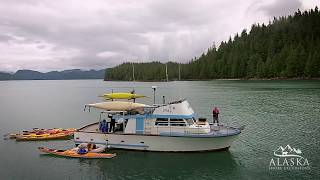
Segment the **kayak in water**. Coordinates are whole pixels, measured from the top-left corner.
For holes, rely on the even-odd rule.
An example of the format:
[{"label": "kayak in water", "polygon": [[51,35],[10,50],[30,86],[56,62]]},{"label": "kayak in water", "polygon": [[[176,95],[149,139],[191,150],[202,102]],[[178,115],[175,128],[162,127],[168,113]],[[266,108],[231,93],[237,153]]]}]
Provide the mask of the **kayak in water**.
[{"label": "kayak in water", "polygon": [[70,139],[72,137],[73,133],[74,132],[62,132],[60,133],[51,133],[53,134],[47,133],[40,133],[26,134],[16,135],[15,138],[18,141],[32,141],[49,140],[53,140],[66,139]]},{"label": "kayak in water", "polygon": [[73,150],[65,150],[51,149],[44,147],[38,147],[38,149],[42,152],[49,154],[51,154],[59,156],[75,158],[84,158],[91,159],[108,158],[112,158],[116,156],[116,154],[98,153],[94,152],[90,152],[90,151],[83,154],[79,154],[77,151]]},{"label": "kayak in water", "polygon": [[70,134],[76,131],[78,129],[72,128],[68,128],[66,129],[60,128],[44,129],[34,128],[31,130],[26,130],[21,133],[14,133],[8,134],[8,135],[10,139],[14,139],[18,137],[25,137],[37,135],[51,134],[66,133],[70,133]]}]

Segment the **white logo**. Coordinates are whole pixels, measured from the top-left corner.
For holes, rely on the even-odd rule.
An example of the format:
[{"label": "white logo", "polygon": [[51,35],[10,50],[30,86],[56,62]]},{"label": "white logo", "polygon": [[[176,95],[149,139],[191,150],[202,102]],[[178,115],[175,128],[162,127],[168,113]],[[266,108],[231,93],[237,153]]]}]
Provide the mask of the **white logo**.
[{"label": "white logo", "polygon": [[273,155],[277,157],[275,158],[271,158],[269,165],[269,169],[272,170],[306,170],[306,169],[310,170],[310,166],[307,158],[303,157],[302,155],[302,151],[299,149],[293,148],[289,145],[288,145],[284,147],[281,146],[274,151]]},{"label": "white logo", "polygon": [[299,149],[291,148],[290,144],[289,146],[288,144],[284,149],[281,145],[275,152],[274,150],[274,155],[280,157],[303,157],[299,155],[302,154],[301,150]]}]

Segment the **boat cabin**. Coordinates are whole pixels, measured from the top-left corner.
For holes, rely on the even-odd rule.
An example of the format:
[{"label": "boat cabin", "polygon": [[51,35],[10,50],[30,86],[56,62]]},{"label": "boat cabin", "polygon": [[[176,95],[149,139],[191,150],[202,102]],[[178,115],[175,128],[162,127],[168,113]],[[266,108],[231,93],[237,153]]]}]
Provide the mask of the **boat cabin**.
[{"label": "boat cabin", "polygon": [[[194,111],[186,100],[180,100],[165,105],[161,105],[156,107],[148,107],[144,108],[144,111],[137,111],[133,110],[129,111],[105,111],[101,112],[100,117],[99,123],[96,123],[93,127],[92,125],[81,129],[82,130],[89,131],[87,130],[103,133],[134,134],[157,135],[187,134],[206,134],[210,132],[210,126],[206,119],[203,118],[197,119],[196,118]],[[114,131],[111,132],[110,129],[112,121],[115,121],[115,126]],[[105,124],[107,121],[107,128],[103,131],[101,125],[104,120]]]},{"label": "boat cabin", "polygon": [[202,151],[223,149],[227,149],[231,144],[237,135],[242,131],[238,128],[225,126],[217,123],[209,124],[205,118],[197,118],[194,111],[186,100],[181,100],[166,104],[149,106],[144,104],[131,102],[117,101],[89,104],[85,105],[87,106],[105,110],[100,113],[100,119],[98,123],[91,124],[77,130],[74,134],[74,139],[76,144],[92,142],[98,144],[102,144],[106,145],[110,148],[129,149],[148,151],[176,152],[193,151]]}]

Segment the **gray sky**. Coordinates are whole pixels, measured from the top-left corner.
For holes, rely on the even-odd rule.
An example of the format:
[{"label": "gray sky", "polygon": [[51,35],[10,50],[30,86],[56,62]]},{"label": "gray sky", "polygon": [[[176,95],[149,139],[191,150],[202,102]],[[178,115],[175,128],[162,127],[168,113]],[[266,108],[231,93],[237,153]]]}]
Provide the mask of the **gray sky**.
[{"label": "gray sky", "polygon": [[0,0],[0,71],[15,71],[19,69],[30,69],[42,71],[60,70],[76,68],[85,69],[100,69],[113,66],[126,61],[132,61],[137,62],[157,60],[164,62],[170,60],[186,62],[199,55],[214,43],[218,45],[236,33],[240,33],[244,28],[249,29],[253,23],[265,23],[277,16],[292,14],[299,8],[303,10],[313,8],[320,4],[320,0],[156,0],[92,0],[88,1],[70,0],[61,0],[57,1],[51,0]]}]

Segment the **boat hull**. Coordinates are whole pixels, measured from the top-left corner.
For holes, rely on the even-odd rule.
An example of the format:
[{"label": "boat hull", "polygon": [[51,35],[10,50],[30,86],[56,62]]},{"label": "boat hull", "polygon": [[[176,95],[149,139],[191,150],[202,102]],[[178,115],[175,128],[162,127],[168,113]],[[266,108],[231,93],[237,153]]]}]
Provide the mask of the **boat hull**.
[{"label": "boat hull", "polygon": [[214,137],[180,136],[142,135],[136,134],[107,134],[91,132],[83,132],[79,131],[74,133],[74,139],[76,144],[92,142],[99,144],[103,144],[107,145],[111,148],[124,149],[137,150],[150,151],[173,152],[183,152],[206,151],[211,151],[227,149],[231,146],[232,142],[234,141],[238,134],[227,136]]}]

